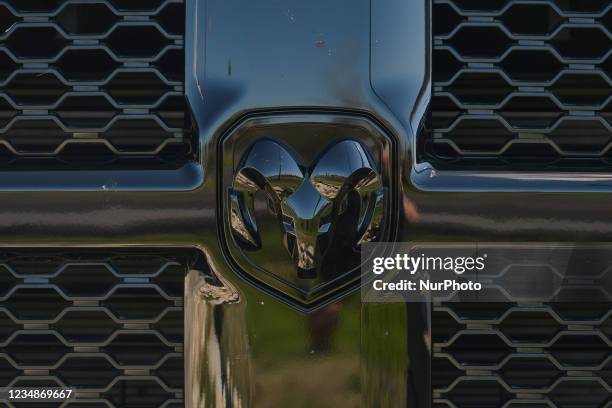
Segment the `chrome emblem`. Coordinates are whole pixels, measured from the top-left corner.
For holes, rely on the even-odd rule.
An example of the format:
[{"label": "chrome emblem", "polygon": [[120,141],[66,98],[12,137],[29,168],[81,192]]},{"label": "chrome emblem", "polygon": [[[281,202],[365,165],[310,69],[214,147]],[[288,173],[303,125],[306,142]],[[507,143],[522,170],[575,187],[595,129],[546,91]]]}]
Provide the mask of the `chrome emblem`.
[{"label": "chrome emblem", "polygon": [[[382,180],[375,165],[359,142],[352,140],[344,140],[327,147],[312,166],[301,166],[288,148],[273,140],[263,139],[256,142],[247,153],[234,179],[230,194],[231,207],[230,222],[232,233],[237,243],[246,250],[261,249],[262,239],[253,211],[255,194],[260,191],[265,192],[271,212],[276,215],[279,227],[283,237],[283,244],[293,261],[297,277],[301,279],[313,279],[318,276],[322,264],[332,244],[338,240],[349,242],[352,249],[356,250],[361,243],[377,239],[380,232],[383,210],[384,190]],[[338,220],[347,215],[351,225],[340,227]]]},{"label": "chrome emblem", "polygon": [[220,239],[228,260],[237,274],[262,290],[282,298],[301,310],[311,310],[359,287],[361,280],[361,248],[363,243],[392,241],[396,226],[393,222],[396,192],[393,188],[395,162],[393,140],[376,123],[365,117],[335,113],[287,113],[252,116],[238,123],[221,139],[219,151],[219,199],[222,203],[222,210],[219,214],[222,227]]}]

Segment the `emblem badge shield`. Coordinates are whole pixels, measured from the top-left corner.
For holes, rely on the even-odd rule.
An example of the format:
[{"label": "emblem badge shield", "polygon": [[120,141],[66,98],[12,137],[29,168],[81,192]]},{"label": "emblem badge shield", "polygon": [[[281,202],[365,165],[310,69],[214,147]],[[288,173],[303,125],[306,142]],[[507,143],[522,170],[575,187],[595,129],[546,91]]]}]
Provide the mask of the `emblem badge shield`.
[{"label": "emblem badge shield", "polygon": [[360,272],[360,245],[365,242],[388,240],[389,230],[389,217],[393,196],[390,186],[392,163],[392,141],[371,120],[349,116],[311,115],[255,117],[245,121],[227,136],[222,143],[223,172],[221,198],[224,204],[224,235],[228,250],[239,271],[247,278],[307,308],[358,285]]}]

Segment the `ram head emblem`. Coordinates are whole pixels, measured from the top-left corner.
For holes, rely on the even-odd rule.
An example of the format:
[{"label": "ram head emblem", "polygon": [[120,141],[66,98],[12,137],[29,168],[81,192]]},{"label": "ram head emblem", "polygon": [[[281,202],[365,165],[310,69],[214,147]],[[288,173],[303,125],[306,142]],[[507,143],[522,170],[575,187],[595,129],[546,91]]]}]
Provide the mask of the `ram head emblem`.
[{"label": "ram head emblem", "polygon": [[[271,211],[275,214],[283,237],[283,243],[293,260],[298,278],[311,279],[316,278],[326,254],[336,242],[349,242],[351,249],[357,249],[361,243],[376,240],[380,234],[384,203],[384,189],[381,177],[373,161],[359,142],[352,140],[344,140],[333,144],[325,150],[311,166],[302,166],[289,149],[273,140],[263,139],[256,142],[246,153],[235,175],[230,193],[230,226],[232,234],[238,245],[247,250],[258,250],[261,246],[261,236],[254,214],[254,196],[260,190],[265,191]],[[339,218],[343,218],[343,228],[337,226]]]}]

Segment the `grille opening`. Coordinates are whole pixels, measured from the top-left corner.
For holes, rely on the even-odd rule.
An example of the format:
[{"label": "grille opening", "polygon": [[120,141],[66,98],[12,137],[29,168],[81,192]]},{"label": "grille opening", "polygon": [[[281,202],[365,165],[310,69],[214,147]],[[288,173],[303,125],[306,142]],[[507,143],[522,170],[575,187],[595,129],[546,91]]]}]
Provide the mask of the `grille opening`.
[{"label": "grille opening", "polygon": [[12,288],[17,281],[17,279],[9,273],[7,268],[4,265],[0,270],[0,296],[6,296]]},{"label": "grille opening", "polygon": [[12,73],[19,65],[4,51],[0,51],[0,80],[5,82]]},{"label": "grille opening", "polygon": [[518,2],[479,0],[433,0],[432,5],[433,36],[432,49],[432,98],[429,112],[418,146],[420,160],[427,161],[441,169],[455,169],[604,171],[610,167],[612,134],[612,68],[609,51],[612,47],[609,2],[603,0],[581,1],[557,0],[551,3],[532,1]]},{"label": "grille opening", "polygon": [[181,343],[183,339],[182,311],[169,311],[165,313],[161,319],[152,325],[155,329],[162,333],[169,341],[176,343]]},{"label": "grille opening", "polygon": [[603,17],[602,21],[605,27],[609,30],[612,28],[612,14],[610,11]]},{"label": "grille opening", "polygon": [[103,395],[116,406],[154,407],[160,407],[166,401],[171,398],[173,394],[165,390],[161,384],[153,380],[132,380],[126,379],[118,382],[107,392]]},{"label": "grille opening", "polygon": [[50,277],[63,265],[64,259],[60,256],[45,256],[16,255],[7,257],[6,266],[11,268],[17,276],[40,276]]},{"label": "grille opening", "polygon": [[454,407],[458,408],[516,406],[569,408],[602,407],[610,403],[610,394],[602,384],[610,384],[612,365],[608,360],[612,352],[607,332],[612,324],[609,302],[593,303],[576,303],[527,304],[505,303],[455,303],[437,304],[432,307],[432,379],[434,407]]},{"label": "grille opening", "polygon": [[612,45],[612,40],[609,39],[605,33],[598,28],[564,28],[551,41],[551,45],[564,57],[572,59],[588,58],[595,59],[600,58],[605,55]]},{"label": "grille opening", "polygon": [[177,3],[167,3],[161,12],[157,14],[156,20],[160,23],[168,33],[175,35],[181,35],[183,31],[183,25],[181,21],[183,19],[184,11],[183,7]]},{"label": "grille opening", "polygon": [[601,326],[601,330],[608,338],[612,338],[612,316],[611,316],[603,322]]},{"label": "grille opening", "polygon": [[562,111],[549,97],[533,97],[528,95],[515,97],[508,101],[503,108],[499,111],[501,116],[514,127],[518,129],[545,129],[553,125],[562,116]]},{"label": "grille opening", "polygon": [[109,36],[105,41],[119,56],[135,58],[148,57],[152,57],[159,53],[163,47],[171,43],[155,26],[149,26],[143,25],[141,26],[118,26]]},{"label": "grille opening", "polygon": [[161,103],[158,107],[158,114],[166,125],[172,127],[177,127],[181,126],[184,120],[182,112],[186,109],[185,99],[181,97],[177,96],[168,96]]},{"label": "grille opening", "polygon": [[449,41],[449,45],[467,57],[474,59],[479,57],[483,58],[500,56],[511,44],[511,40],[500,30],[494,27],[474,26],[463,26]]},{"label": "grille opening", "polygon": [[501,8],[506,2],[506,0],[458,0],[454,2],[460,9],[467,11],[484,10],[497,10]]},{"label": "grille opening", "polygon": [[63,8],[56,19],[59,25],[67,32],[71,34],[102,34],[108,32],[112,27],[120,18],[109,9],[106,4],[101,4],[96,3],[92,4],[70,4]]},{"label": "grille opening", "polygon": [[53,26],[42,26],[38,27],[31,27],[17,26],[5,42],[8,47],[17,57],[39,59],[48,59],[53,57],[59,53],[67,44],[69,41],[62,37]]},{"label": "grille opening", "polygon": [[459,117],[460,122],[454,121],[452,130],[446,134],[432,140],[435,143],[446,143],[460,154],[464,152],[483,155],[484,154],[494,155],[502,150],[506,144],[512,140],[512,133],[510,132],[497,121],[489,120],[470,119],[469,121]]},{"label": "grille opening", "polygon": [[[104,347],[104,350],[120,364],[125,365],[149,365],[154,364],[159,361],[164,356],[174,351],[173,347],[164,344],[162,340],[153,334],[149,333],[147,334],[120,334],[114,338],[110,344]],[[142,350],[147,350],[143,354]]]},{"label": "grille opening", "polygon": [[611,349],[597,334],[579,335],[573,335],[567,334],[559,337],[552,346],[548,348],[549,353],[557,359],[561,363],[568,366],[577,365],[596,366],[604,361],[604,359],[610,355]]},{"label": "grille opening", "polygon": [[167,384],[171,387],[176,388],[182,387],[183,383],[183,364],[182,357],[176,357],[168,358],[154,373],[158,376]]},{"label": "grille opening", "polygon": [[25,334],[18,334],[6,347],[0,347],[0,350],[13,358],[18,364],[27,365],[51,365],[58,361],[61,357],[70,351],[70,348],[66,346],[54,335],[42,333],[41,334],[27,333]]},{"label": "grille opening", "polygon": [[14,379],[16,377],[21,373],[14,367],[4,358],[0,358],[0,386],[5,387],[9,385]]},{"label": "grille opening", "polygon": [[36,320],[53,319],[63,310],[71,304],[67,301],[53,288],[47,288],[43,287],[37,288],[24,288],[22,287],[13,292],[8,300],[2,302],[11,312],[15,317],[25,320]]},{"label": "grille opening", "polygon": [[545,342],[553,339],[560,330],[556,321],[547,312],[515,312],[506,317],[499,327],[501,332],[514,342],[530,343],[537,342]]},{"label": "grille opening", "polygon": [[41,105],[54,104],[64,92],[68,91],[68,87],[61,82],[52,72],[42,72],[27,74],[17,74],[5,87],[7,93],[12,99],[16,103],[20,105],[25,105],[36,106]]},{"label": "grille opening", "polygon": [[141,72],[135,73],[121,72],[112,78],[105,88],[112,97],[120,104],[147,105],[155,104],[163,95],[171,89],[159,76],[152,72]]},{"label": "grille opening", "polygon": [[609,392],[600,384],[589,381],[566,381],[552,391],[550,395],[551,400],[560,407],[572,407],[595,408],[601,407],[609,397]]},{"label": "grille opening", "polygon": [[606,315],[610,309],[610,305],[607,303],[601,302],[603,303],[591,303],[587,304],[579,303],[554,303],[551,305],[554,312],[566,320],[582,320],[582,321],[594,323],[598,321]]},{"label": "grille opening", "polygon": [[104,388],[116,377],[122,372],[117,369],[107,360],[101,357],[89,357],[83,358],[73,357],[66,360],[62,365],[62,379],[72,384],[80,390],[85,389],[89,389]]},{"label": "grille opening", "polygon": [[504,357],[509,353],[509,348],[499,337],[493,334],[475,334],[470,336],[466,335],[461,335],[454,340],[452,345],[446,348],[461,364],[477,366],[483,366],[494,365],[500,363]]},{"label": "grille opening", "polygon": [[[554,86],[550,87],[551,92],[564,104],[578,106],[593,105],[598,106],[605,102],[609,97],[612,92],[612,88],[602,76],[598,75],[590,75],[566,74],[557,80]],[[585,89],[593,90],[588,94],[584,94]]]},{"label": "grille opening", "polygon": [[432,124],[437,128],[447,128],[451,126],[455,121],[461,113],[453,110],[457,106],[455,102],[447,96],[436,96],[432,103],[441,108],[432,114],[431,119]]},{"label": "grille opening", "polygon": [[586,120],[579,120],[575,121],[566,121],[560,124],[554,131],[550,132],[549,138],[557,144],[560,148],[570,152],[584,152],[584,154],[603,154],[607,144],[611,141],[612,135],[602,123],[598,121]]},{"label": "grille opening", "polygon": [[550,50],[538,50],[518,49],[510,52],[499,65],[508,76],[514,80],[519,81],[548,82],[553,80],[563,68],[563,66]]},{"label": "grille opening", "polygon": [[563,20],[555,10],[548,5],[544,4],[515,4],[509,10],[504,13],[500,19],[503,23],[505,27],[509,29],[511,33],[528,35],[532,34],[539,35],[543,35],[554,32],[555,28],[561,24]]},{"label": "grille opening", "polygon": [[70,310],[63,314],[61,320],[52,326],[65,337],[69,342],[92,343],[103,342],[111,336],[114,332],[120,328],[120,324],[114,321],[108,313],[102,309],[96,310]]},{"label": "grille opening", "polygon": [[14,123],[8,131],[4,133],[4,140],[8,144],[7,148],[13,149],[16,153],[15,155],[24,154],[30,154],[34,155],[41,154],[51,154],[59,150],[63,141],[67,139],[68,135],[61,129],[57,122],[50,119],[41,119],[43,120],[28,121],[20,120]]},{"label": "grille opening", "polygon": [[161,257],[149,256],[125,256],[123,257],[114,257],[109,261],[109,265],[114,268],[121,270],[125,274],[132,274],[136,276],[141,276],[145,275],[152,276],[158,273],[168,265],[168,260]]},{"label": "grille opening", "polygon": [[[454,388],[452,394],[452,402],[459,407],[476,407],[480,408],[491,407],[502,407],[510,398],[510,394],[502,386],[493,380],[478,380],[476,381],[463,381],[458,383]],[[479,404],[474,404],[474,400],[478,400]]]},{"label": "grille opening", "polygon": [[451,80],[452,78],[463,66],[449,50],[434,50],[432,57],[432,65],[437,68],[432,73],[434,81],[445,82]]},{"label": "grille opening", "polygon": [[[166,309],[173,306],[173,302],[164,298],[162,294],[154,288],[144,287],[138,288],[120,288],[115,291],[111,299],[103,303],[118,316],[123,318],[136,319],[155,319]],[[139,299],[139,304],[135,305],[133,301],[134,297]]]},{"label": "grille opening", "polygon": [[66,0],[30,0],[26,2],[11,1],[6,6],[0,5],[0,29],[4,26],[6,51],[0,51],[0,124],[0,170],[35,170],[162,169],[176,169],[197,158],[192,139],[194,132],[184,94],[184,46],[185,6],[182,0],[73,2]]},{"label": "grille opening", "polygon": [[20,120],[14,123],[8,131],[4,133],[5,143],[8,143],[7,148],[11,148],[16,152],[15,156],[22,154],[50,154],[58,150],[62,142],[66,139],[66,135],[55,121],[48,119],[34,121]]},{"label": "grille opening", "polygon": [[180,49],[168,48],[157,60],[151,63],[160,71],[162,75],[170,81],[180,81],[183,76],[183,62],[185,58],[184,50]]},{"label": "grille opening", "polygon": [[121,10],[132,11],[149,11],[158,9],[166,1],[162,0],[152,0],[144,2],[141,0],[113,0],[112,3],[115,7]]},{"label": "grille opening", "polygon": [[102,134],[106,140],[109,140],[117,149],[125,151],[153,151],[164,143],[170,141],[173,135],[169,132],[158,128],[158,122],[152,119],[132,120],[124,120],[122,119],[115,122],[115,126]]},{"label": "grille opening", "polygon": [[4,342],[12,335],[14,331],[18,329],[19,325],[13,322],[7,314],[3,312],[4,313],[0,313],[0,342]]},{"label": "grille opening", "polygon": [[103,128],[115,115],[119,113],[119,110],[114,108],[109,100],[105,97],[101,95],[89,96],[83,96],[73,95],[65,98],[57,108],[56,113],[60,120],[68,126],[72,128]]},{"label": "grille opening", "polygon": [[437,322],[436,326],[432,327],[432,341],[436,343],[445,343],[451,340],[454,335],[461,329],[461,325],[449,314],[445,312],[437,311],[432,311],[432,317]]},{"label": "grille opening", "polygon": [[[52,278],[52,281],[58,285],[68,294],[74,296],[89,296],[93,297],[102,296],[109,292],[121,280],[113,275],[106,265],[88,264],[70,264],[65,266],[59,276]],[[83,285],[84,280],[88,282],[88,285]]]},{"label": "grille opening", "polygon": [[604,9],[610,3],[606,0],[560,0],[558,3],[559,7],[564,11],[573,12],[589,12],[593,11],[598,12]]},{"label": "grille opening", "polygon": [[58,155],[58,160],[73,164],[82,163],[88,163],[94,160],[98,163],[111,163],[115,158],[112,152],[107,145],[100,143],[88,143],[86,144],[82,143],[78,144],[70,143],[62,148]]},{"label": "grille opening", "polygon": [[498,74],[493,74],[463,73],[454,81],[452,85],[448,87],[448,91],[456,97],[460,102],[465,103],[478,105],[479,104],[486,105],[500,103],[513,90]]},{"label": "grille opening", "polygon": [[7,3],[11,5],[15,10],[22,12],[50,12],[56,10],[66,0],[32,0],[24,2],[17,0],[8,0]]},{"label": "grille opening", "polygon": [[510,386],[517,388],[532,389],[545,388],[553,384],[563,374],[552,362],[545,358],[528,358],[514,357],[506,363],[500,371],[500,374]]},{"label": "grille opening", "polygon": [[[184,371],[183,351],[183,282],[188,271],[197,260],[198,254],[190,250],[156,248],[86,249],[49,249],[0,250],[1,277],[6,283],[7,288],[3,305],[9,311],[0,311],[0,386],[5,387],[17,377],[22,377],[17,385],[36,387],[65,385],[94,395],[82,395],[66,406],[125,406],[145,408],[182,407]],[[143,374],[134,376],[134,369]]]},{"label": "grille opening", "polygon": [[461,16],[448,4],[434,4],[434,9],[437,17],[435,21],[433,21],[433,33],[438,34],[447,34],[451,32],[457,24],[459,24],[461,20]]},{"label": "grille opening", "polygon": [[13,15],[4,5],[0,5],[0,31],[1,29],[3,33],[4,32],[9,29],[12,25],[18,21],[18,18]]},{"label": "grille opening", "polygon": [[181,265],[170,264],[166,264],[166,268],[169,272],[152,277],[151,281],[159,285],[164,288],[165,293],[171,296],[180,296],[183,292],[183,286],[181,282],[178,282],[169,278]]},{"label": "grille opening", "polygon": [[[31,380],[25,379],[21,379],[15,382],[15,386],[20,387],[34,387],[39,383]],[[51,380],[45,380],[41,381],[39,386],[48,387],[57,387],[61,385],[57,380],[53,380],[49,379]]]},{"label": "grille opening", "polygon": [[104,50],[97,49],[85,50],[87,49],[77,50],[73,49],[65,52],[61,57],[56,64],[57,68],[64,77],[70,81],[103,81],[111,75],[120,65]]},{"label": "grille opening", "polygon": [[442,357],[433,357],[431,364],[431,369],[433,373],[436,373],[436,375],[432,376],[432,386],[434,389],[443,388],[447,386],[453,382],[457,378],[462,374],[461,370],[455,367],[448,358]]}]

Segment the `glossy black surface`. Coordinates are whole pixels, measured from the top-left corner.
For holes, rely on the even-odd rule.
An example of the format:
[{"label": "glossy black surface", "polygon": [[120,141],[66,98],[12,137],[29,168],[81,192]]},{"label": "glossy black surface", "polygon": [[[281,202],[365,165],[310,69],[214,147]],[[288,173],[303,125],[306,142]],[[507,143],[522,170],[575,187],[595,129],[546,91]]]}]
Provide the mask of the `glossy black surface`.
[{"label": "glossy black surface", "polygon": [[360,245],[366,241],[391,240],[394,233],[394,216],[396,193],[392,183],[396,176],[393,172],[394,152],[392,140],[374,123],[366,118],[344,114],[293,114],[260,115],[243,121],[222,140],[223,167],[219,204],[224,206],[224,247],[242,275],[247,279],[260,282],[262,290],[271,290],[301,309],[310,309],[340,293],[345,293],[359,283]]},{"label": "glossy black surface", "polygon": [[[284,147],[272,140],[262,139],[252,146],[234,178],[233,187],[230,191],[231,208],[230,227],[237,244],[248,249],[262,249],[260,232],[251,209],[255,206],[255,194],[262,189],[267,194],[268,210],[276,216],[283,235],[283,242],[293,261],[299,279],[314,279],[321,271],[321,265],[329,247],[335,247],[333,233],[340,229],[352,228],[347,232],[354,236],[351,246],[358,250],[358,244],[375,240],[381,227],[383,207],[383,196],[382,179],[362,146],[354,140],[343,140],[327,148],[313,166],[307,167],[301,166]],[[339,226],[341,219],[345,219],[346,228]]]},{"label": "glossy black surface", "polygon": [[[233,173],[220,149],[221,141],[250,116],[271,118],[280,113],[310,112],[328,118],[331,113],[368,118],[395,142],[389,187],[397,191],[393,213],[396,241],[612,241],[612,223],[609,218],[611,193],[607,174],[593,181],[593,176],[571,173],[553,180],[546,174],[519,175],[478,172],[462,174],[423,170],[414,163],[414,140],[429,101],[428,20],[427,1],[390,0],[383,3],[362,0],[261,2],[230,0],[188,1],[186,93],[199,130],[200,154],[196,167],[171,173],[171,177],[144,171],[0,174],[0,240],[3,246],[181,246],[199,248],[207,261],[190,272],[186,294],[186,316],[187,386],[184,397],[190,406],[317,406],[428,407],[430,397],[428,313],[425,305],[363,305],[355,292],[321,303],[309,313],[288,305],[285,299],[250,282],[227,254],[221,188]],[[317,154],[325,148],[303,138],[305,149]],[[325,126],[337,126],[335,118]]]}]

